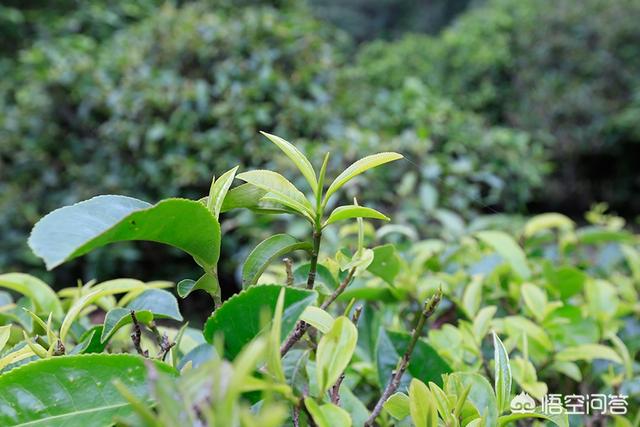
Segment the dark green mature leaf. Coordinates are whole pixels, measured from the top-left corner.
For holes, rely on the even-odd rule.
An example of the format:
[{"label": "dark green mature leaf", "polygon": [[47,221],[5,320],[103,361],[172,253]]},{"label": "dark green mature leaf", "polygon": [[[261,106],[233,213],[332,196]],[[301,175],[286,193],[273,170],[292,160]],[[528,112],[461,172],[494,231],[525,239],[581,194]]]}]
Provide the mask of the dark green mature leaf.
[{"label": "dark green mature leaf", "polygon": [[397,253],[394,245],[390,244],[383,245],[373,248],[374,255],[374,259],[367,269],[371,273],[381,278],[391,285],[393,285],[394,280],[400,270],[401,265],[401,261]]},{"label": "dark green mature leaf", "polygon": [[[133,322],[132,321],[131,310],[126,308],[119,307],[109,310],[106,315],[100,337],[100,341],[103,343],[110,339],[113,334],[122,327]],[[139,310],[135,313],[137,321],[143,324],[148,324],[152,321],[154,317],[152,312],[148,310]]]},{"label": "dark green mature leaf", "polygon": [[179,282],[176,286],[177,293],[181,298],[185,298],[192,292],[196,290],[204,290],[212,295],[220,295],[220,285],[217,276],[207,273],[205,273],[196,281],[189,279],[185,279]]},{"label": "dark green mature leaf", "polygon": [[256,284],[261,275],[270,263],[277,258],[294,251],[299,250],[312,250],[312,245],[308,242],[302,242],[287,234],[277,234],[266,239],[256,246],[249,255],[243,266],[242,277],[243,287],[248,287]]},{"label": "dark green mature leaf", "polygon": [[127,305],[127,309],[136,311],[145,310],[151,311],[154,315],[155,318],[167,318],[182,322],[183,318],[179,310],[176,298],[168,291],[161,289],[150,289],[145,291],[133,300]]},{"label": "dark green mature leaf", "polygon": [[108,426],[112,424],[114,417],[126,417],[133,413],[131,406],[121,395],[113,385],[114,380],[120,381],[138,398],[145,401],[151,401],[148,390],[145,363],[153,363],[158,370],[170,374],[175,374],[174,370],[164,363],[148,361],[138,356],[121,354],[117,355],[92,354],[89,355],[58,357],[36,361],[10,371],[0,376],[0,425],[40,427],[53,426],[77,427],[96,426]]},{"label": "dark green mature leaf", "polygon": [[306,307],[313,303],[317,297],[316,291],[312,291],[275,285],[259,285],[247,289],[235,295],[226,301],[206,322],[203,333],[206,340],[211,344],[215,335],[219,333],[224,334],[225,357],[230,360],[234,359],[241,349],[261,332],[266,325],[261,324],[261,310],[267,310],[273,313],[275,309],[278,296],[281,289],[286,288],[282,324],[282,338],[290,333],[299,317]]},{"label": "dark green mature leaf", "polygon": [[36,255],[42,258],[50,269],[107,244],[121,241],[142,240],[164,243],[181,249],[193,256],[204,268],[211,269],[216,265],[219,257],[220,237],[220,227],[218,222],[202,203],[184,199],[166,199],[154,205],[129,197],[109,195],[97,197],[69,206],[58,209],[45,216],[34,226],[29,239],[29,245]]},{"label": "dark green mature leaf", "polygon": [[9,273],[0,275],[0,286],[22,294],[28,297],[35,305],[36,312],[48,315],[51,312],[55,318],[61,318],[63,314],[62,306],[56,294],[46,283],[35,277],[21,273]]},{"label": "dark green mature leaf", "polygon": [[[442,386],[442,375],[451,372],[450,366],[441,358],[433,347],[423,340],[419,339],[413,352],[410,361],[407,371],[403,378],[402,383],[407,388],[412,376],[426,383],[430,381]],[[376,354],[378,372],[378,376],[381,387],[385,387],[391,376],[391,372],[395,369],[399,359],[407,349],[411,334],[399,332],[387,331],[381,328],[379,333]]]}]

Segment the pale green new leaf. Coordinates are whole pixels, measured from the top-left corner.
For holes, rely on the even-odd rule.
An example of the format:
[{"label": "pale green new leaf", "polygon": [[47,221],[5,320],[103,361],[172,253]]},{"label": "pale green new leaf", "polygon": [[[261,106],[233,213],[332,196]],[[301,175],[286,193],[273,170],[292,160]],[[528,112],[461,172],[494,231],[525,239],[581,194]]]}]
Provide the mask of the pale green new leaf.
[{"label": "pale green new leaf", "polygon": [[269,344],[267,350],[267,368],[277,381],[284,383],[285,379],[280,352],[281,336],[283,311],[284,311],[285,288],[281,288],[276,305],[269,336]]},{"label": "pale green new leaf", "polygon": [[483,281],[483,277],[480,275],[475,275],[467,286],[464,291],[462,300],[462,304],[468,316],[472,319],[476,314],[481,304],[482,291]]},{"label": "pale green new leaf", "polygon": [[301,214],[311,218],[315,217],[314,211],[310,203],[303,193],[298,190],[291,182],[281,175],[275,172],[267,170],[255,170],[238,174],[237,178],[265,190],[269,193],[277,194],[282,200],[286,200],[288,206],[294,209]]},{"label": "pale green new leaf", "polygon": [[300,241],[289,235],[285,234],[277,234],[266,239],[259,244],[251,251],[243,265],[242,272],[242,283],[245,288],[256,284],[264,271],[272,261],[288,253],[298,250],[312,250],[312,243]]},{"label": "pale green new leaf", "polygon": [[483,231],[476,233],[476,236],[485,243],[493,248],[497,253],[509,263],[513,271],[522,279],[527,280],[531,276],[531,272],[528,266],[525,254],[521,247],[507,233],[500,231]]},{"label": "pale green new leaf", "polygon": [[409,392],[409,406],[412,422],[415,427],[438,427],[438,417],[437,408],[432,394],[428,387],[421,381],[414,378],[410,383]]},{"label": "pale green new leaf", "polygon": [[533,315],[538,321],[542,321],[545,317],[547,305],[547,297],[544,291],[537,286],[530,283],[524,283],[521,289],[522,295],[526,306]]},{"label": "pale green new leaf", "polygon": [[207,207],[212,213],[217,220],[222,210],[223,203],[235,176],[238,166],[226,172],[216,180],[214,182],[211,187],[207,202]]},{"label": "pale green new leaf", "polygon": [[352,423],[348,412],[336,405],[329,403],[318,405],[312,398],[306,397],[304,401],[306,407],[313,420],[318,427],[351,427]]},{"label": "pale green new leaf", "polygon": [[566,348],[560,351],[555,356],[556,361],[566,361],[571,362],[581,360],[589,362],[595,359],[599,359],[608,360],[617,363],[623,364],[623,361],[619,355],[611,348],[600,344],[584,344]]},{"label": "pale green new leaf", "polygon": [[410,415],[410,408],[409,397],[403,393],[397,392],[392,395],[389,398],[384,404],[384,408],[394,419],[401,420]]},{"label": "pale green new leaf", "polygon": [[318,185],[315,172],[312,165],[303,153],[294,146],[294,145],[280,137],[261,131],[260,133],[265,136],[286,154],[297,167],[308,182],[313,192],[316,193]]},{"label": "pale green new leaf", "polygon": [[349,364],[356,347],[358,334],[357,329],[350,319],[344,316],[340,316],[335,320],[331,329],[321,338],[317,348],[316,359],[316,368],[319,391],[320,396],[325,393],[336,381]]},{"label": "pale green new leaf", "polygon": [[314,306],[308,306],[304,311],[299,319],[309,324],[323,333],[328,333],[332,327],[335,320],[328,312],[318,307]]},{"label": "pale green new leaf", "polygon": [[56,294],[46,283],[35,277],[27,274],[19,273],[8,273],[4,274],[0,274],[0,288],[6,288],[27,296],[35,305],[36,312],[46,314],[53,313],[54,318],[61,318],[63,314],[62,305]]},{"label": "pale green new leaf", "polygon": [[327,190],[323,203],[325,206],[331,196],[345,184],[356,176],[370,169],[389,162],[403,158],[403,155],[393,152],[384,152],[365,157],[355,162],[342,172],[331,184]]},{"label": "pale green new leaf", "polygon": [[324,222],[323,227],[336,222],[339,221],[355,218],[366,218],[377,219],[385,221],[389,221],[388,217],[374,209],[355,205],[345,205],[337,208],[332,211],[328,219]]},{"label": "pale green new leaf", "polygon": [[69,309],[62,323],[60,331],[60,338],[63,342],[73,322],[83,309],[104,296],[112,295],[134,291],[145,287],[145,283],[132,279],[115,279],[95,286],[93,291],[85,295],[76,301]]},{"label": "pale green new leaf", "polygon": [[574,226],[574,222],[569,218],[564,215],[557,213],[546,213],[535,216],[529,220],[525,225],[523,233],[525,237],[530,237],[541,231],[554,228],[562,230],[572,229]]},{"label": "pale green new leaf", "polygon": [[0,326],[0,355],[5,346],[9,339],[11,330],[11,325],[7,325],[3,326]]},{"label": "pale green new leaf", "polygon": [[494,361],[495,365],[494,370],[495,383],[494,387],[495,391],[498,410],[500,412],[508,407],[510,400],[512,376],[508,353],[505,348],[502,342],[495,332],[493,334],[494,356]]}]

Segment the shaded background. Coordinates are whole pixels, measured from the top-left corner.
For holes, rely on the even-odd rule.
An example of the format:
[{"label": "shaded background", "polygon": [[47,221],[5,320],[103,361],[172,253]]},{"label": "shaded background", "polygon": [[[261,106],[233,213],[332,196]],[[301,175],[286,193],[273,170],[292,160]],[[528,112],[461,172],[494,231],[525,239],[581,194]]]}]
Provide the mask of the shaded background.
[{"label": "shaded background", "polygon": [[[392,216],[393,221],[421,238],[438,235],[455,240],[480,215],[497,213],[518,215],[557,210],[579,221],[595,202],[604,202],[633,225],[638,223],[640,179],[640,0],[438,0],[428,1],[388,0],[230,1],[95,0],[11,1],[0,8],[0,271],[24,270],[60,287],[82,280],[132,276],[143,280],[197,277],[195,263],[167,248],[149,244],[123,244],[101,250],[49,273],[26,247],[27,232],[42,215],[55,208],[103,193],[126,194],[152,202],[170,196],[197,198],[206,193],[211,177],[241,163],[245,168],[274,167],[295,180],[295,173],[258,131],[270,131],[300,145],[318,166],[325,151],[332,151],[330,170],[335,174],[348,163],[373,151],[396,150],[406,155],[407,161],[368,174],[346,190],[345,198],[355,195]],[[227,294],[237,289],[236,270],[252,246],[286,224],[240,211],[225,217],[221,273]],[[192,311],[208,315],[208,301],[194,300]],[[288,226],[292,233],[303,233],[296,222]]]}]

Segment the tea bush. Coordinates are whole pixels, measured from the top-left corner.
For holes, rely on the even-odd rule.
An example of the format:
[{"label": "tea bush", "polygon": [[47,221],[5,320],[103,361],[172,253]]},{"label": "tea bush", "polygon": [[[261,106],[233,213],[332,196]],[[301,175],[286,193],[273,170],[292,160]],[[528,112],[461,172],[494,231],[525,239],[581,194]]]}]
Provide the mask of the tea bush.
[{"label": "tea bush", "polygon": [[[210,180],[210,164],[225,168],[240,163],[265,164],[268,158],[255,142],[259,128],[313,139],[322,133],[322,128],[332,115],[329,94],[338,58],[336,53],[341,37],[294,7],[280,11],[270,7],[222,7],[219,1],[216,8],[206,3],[196,3],[177,8],[167,5],[150,18],[121,31],[101,44],[84,35],[62,37],[21,52],[14,78],[3,80],[0,98],[3,114],[0,121],[3,142],[0,146],[0,225],[3,235],[0,265],[16,265],[26,250],[22,244],[26,230],[40,214],[58,205],[77,201],[101,192],[121,193],[152,200],[178,193],[191,196]],[[114,264],[106,260],[87,270],[89,275],[115,269]],[[130,252],[119,259],[137,257]]]},{"label": "tea bush", "polygon": [[[28,243],[51,269],[107,245],[129,240],[148,240],[170,245],[192,256],[201,271],[201,278],[185,278],[175,286],[182,298],[200,290],[209,293],[213,312],[202,330],[184,325],[169,283],[124,279],[83,283],[55,292],[37,278],[21,273],[0,274],[0,285],[18,294],[1,293],[0,320],[0,420],[3,425],[43,424],[159,426],[320,425],[512,426],[521,419],[538,420],[562,427],[599,422],[605,415],[571,416],[563,409],[551,416],[536,405],[546,393],[615,395],[628,413],[606,415],[617,426],[634,426],[640,421],[637,396],[638,371],[637,304],[640,281],[639,237],[623,229],[625,222],[598,209],[587,214],[590,226],[580,227],[564,215],[548,213],[527,220],[502,218],[503,228],[492,218],[479,218],[453,243],[438,239],[420,240],[408,238],[389,244],[388,233],[372,225],[390,218],[358,201],[335,207],[329,202],[348,183],[368,170],[403,157],[390,151],[363,157],[336,175],[329,166],[329,156],[307,159],[295,146],[276,136],[265,134],[298,170],[305,184],[302,191],[280,174],[270,170],[240,171],[237,166],[212,181],[208,195],[195,200],[171,198],[153,205],[125,196],[101,196],[53,211],[35,225]],[[290,214],[309,224],[304,239],[276,233],[256,246],[242,265],[243,291],[222,302],[217,270],[222,240],[230,237],[221,231],[219,218],[236,209],[248,209],[264,214]],[[535,400],[521,412],[510,412],[511,398],[523,390]]]},{"label": "tea bush", "polygon": [[[139,14],[108,26],[83,24],[104,4],[99,2],[87,10],[79,9],[50,28],[50,37],[38,39],[18,52],[10,77],[0,83],[1,132],[0,157],[0,267],[38,272],[37,263],[24,244],[26,232],[43,212],[102,193],[120,193],[150,201],[177,194],[193,197],[210,181],[210,167],[229,168],[234,165],[277,166],[255,137],[260,129],[295,138],[312,155],[330,150],[332,167],[345,167],[363,151],[404,150],[408,159],[402,169],[410,169],[397,193],[393,186],[402,179],[396,170],[380,171],[363,192],[373,205],[385,210],[393,204],[398,222],[415,228],[422,236],[433,235],[442,227],[459,230],[460,219],[468,219],[487,206],[518,212],[540,184],[545,169],[544,155],[525,133],[486,124],[480,117],[456,107],[419,82],[409,82],[398,92],[383,84],[368,84],[363,67],[344,67],[353,46],[341,32],[311,17],[310,11],[294,2],[276,1],[268,3],[215,1],[163,6],[152,16],[144,17],[142,4]],[[167,264],[166,253],[128,246],[94,255],[49,277],[63,283],[85,278],[145,273],[144,279],[181,277],[193,270],[190,262],[175,262],[167,272],[160,267]],[[241,213],[225,225],[237,231],[225,243],[226,254],[246,254],[249,240],[264,234],[263,220]],[[234,277],[238,259],[229,259],[220,267],[225,277]],[[395,198],[419,192],[421,198],[397,204]],[[434,221],[422,222],[422,208],[432,212]],[[47,30],[40,21],[33,27]]]},{"label": "tea bush", "polygon": [[613,204],[616,209],[633,214],[638,208],[628,197],[639,188],[632,176],[630,159],[637,157],[637,121],[631,119],[637,113],[638,61],[638,29],[636,24],[640,16],[640,4],[636,1],[609,2],[597,0],[578,1],[492,0],[462,15],[438,36],[410,35],[397,42],[374,42],[359,53],[358,66],[373,85],[386,85],[393,90],[401,88],[406,77],[417,77],[436,93],[452,99],[460,108],[480,113],[492,124],[512,127],[531,133],[534,140],[550,145],[557,171],[537,200],[546,206],[555,206],[577,215],[592,203],[605,200]]}]

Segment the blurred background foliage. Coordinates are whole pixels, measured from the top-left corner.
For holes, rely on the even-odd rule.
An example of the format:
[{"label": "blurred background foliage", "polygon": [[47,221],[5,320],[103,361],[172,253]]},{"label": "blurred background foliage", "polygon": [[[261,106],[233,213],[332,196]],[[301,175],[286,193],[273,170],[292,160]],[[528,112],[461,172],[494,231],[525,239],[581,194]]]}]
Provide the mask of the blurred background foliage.
[{"label": "blurred background foliage", "polygon": [[[153,202],[165,196],[200,197],[206,192],[213,173],[219,174],[235,165],[281,167],[271,146],[257,134],[263,129],[298,143],[318,164],[324,152],[331,151],[331,167],[334,171],[364,154],[391,149],[407,154],[405,163],[382,169],[349,187],[346,197],[355,195],[393,216],[395,223],[425,238],[436,233],[454,237],[482,213],[524,214],[550,210],[564,212],[577,219],[595,202],[606,201],[616,211],[632,220],[640,208],[638,162],[640,156],[640,0],[468,0],[416,2],[404,0],[206,1],[10,1],[0,5],[0,255],[0,271],[22,270],[42,276],[42,268],[26,249],[27,232],[38,218],[54,208],[103,193],[126,194]],[[190,275],[191,261],[165,263],[173,254],[166,249],[120,245],[120,252],[100,252],[55,273],[60,285],[82,278],[128,276],[179,280]],[[245,212],[226,219],[222,272],[229,284],[247,249],[265,234],[265,223]]]}]

